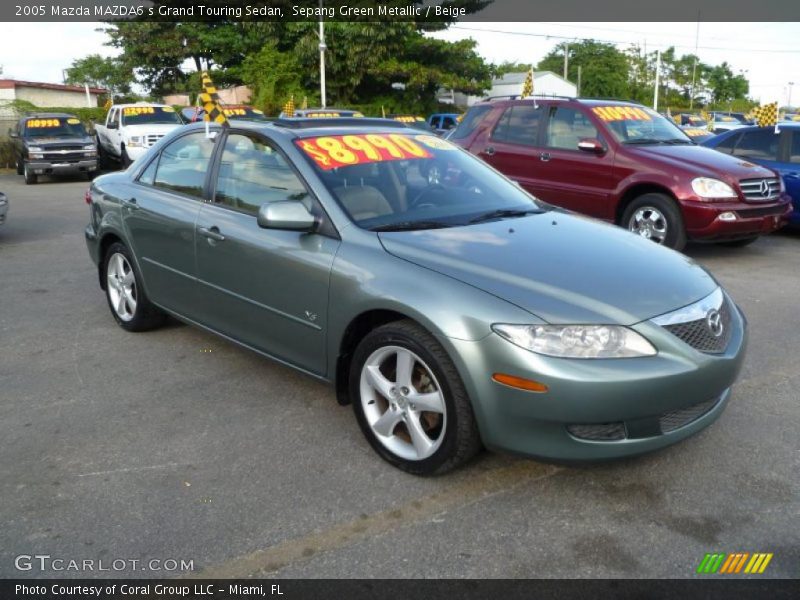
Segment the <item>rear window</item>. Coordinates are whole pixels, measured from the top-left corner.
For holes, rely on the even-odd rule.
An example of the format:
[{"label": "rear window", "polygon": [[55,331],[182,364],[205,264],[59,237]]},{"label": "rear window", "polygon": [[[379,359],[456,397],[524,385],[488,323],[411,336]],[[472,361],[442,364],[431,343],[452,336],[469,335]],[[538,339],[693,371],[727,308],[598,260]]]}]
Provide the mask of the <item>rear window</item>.
[{"label": "rear window", "polygon": [[460,123],[450,137],[450,139],[463,139],[469,136],[477,127],[493,107],[488,104],[482,104],[471,108],[466,114]]}]

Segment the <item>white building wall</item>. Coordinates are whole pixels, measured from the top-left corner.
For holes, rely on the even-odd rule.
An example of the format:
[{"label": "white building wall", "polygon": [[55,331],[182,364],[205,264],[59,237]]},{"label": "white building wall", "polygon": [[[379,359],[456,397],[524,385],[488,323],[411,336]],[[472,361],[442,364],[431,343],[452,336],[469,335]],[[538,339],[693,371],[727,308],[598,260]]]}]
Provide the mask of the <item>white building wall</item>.
[{"label": "white building wall", "polygon": [[[63,90],[56,90],[17,86],[16,89],[16,99],[24,100],[28,101],[41,108],[52,107],[70,107],[74,108],[87,107],[86,93],[82,92]],[[97,107],[97,94],[90,94],[90,107]]]}]

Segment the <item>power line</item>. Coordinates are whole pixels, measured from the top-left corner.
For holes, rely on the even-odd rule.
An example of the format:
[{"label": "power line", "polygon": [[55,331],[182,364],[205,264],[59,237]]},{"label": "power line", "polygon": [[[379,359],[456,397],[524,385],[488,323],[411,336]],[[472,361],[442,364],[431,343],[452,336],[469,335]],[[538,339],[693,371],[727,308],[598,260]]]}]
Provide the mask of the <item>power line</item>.
[{"label": "power line", "polygon": [[[621,44],[635,46],[637,42],[617,40],[603,39],[561,35],[525,32],[519,32],[503,30],[478,28],[473,28],[457,25],[450,28],[460,30],[478,32],[494,33],[551,39],[589,41],[593,41],[612,44]],[[764,49],[736,47],[698,46],[698,49],[709,50],[741,51],[748,52],[758,52],[788,54],[800,54],[800,48],[792,50]],[[670,47],[693,50],[694,46],[689,46],[673,44],[652,44],[654,47],[666,49]]]}]

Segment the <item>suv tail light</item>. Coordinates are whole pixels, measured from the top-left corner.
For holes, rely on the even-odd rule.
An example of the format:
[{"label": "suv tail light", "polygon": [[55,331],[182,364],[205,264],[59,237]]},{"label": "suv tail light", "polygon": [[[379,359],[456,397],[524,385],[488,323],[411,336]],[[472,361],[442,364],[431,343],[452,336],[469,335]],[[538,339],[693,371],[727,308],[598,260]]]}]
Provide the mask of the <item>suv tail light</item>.
[{"label": "suv tail light", "polygon": [[91,205],[92,201],[91,188],[87,188],[84,198],[87,205]]}]

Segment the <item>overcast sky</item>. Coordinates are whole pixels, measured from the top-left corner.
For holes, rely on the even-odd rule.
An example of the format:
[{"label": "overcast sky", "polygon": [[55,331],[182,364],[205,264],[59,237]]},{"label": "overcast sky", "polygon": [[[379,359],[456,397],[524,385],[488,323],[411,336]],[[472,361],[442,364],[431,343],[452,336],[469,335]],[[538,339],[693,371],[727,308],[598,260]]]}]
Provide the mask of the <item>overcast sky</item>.
[{"label": "overcast sky", "polygon": [[[564,40],[588,38],[615,43],[622,51],[635,42],[649,50],[675,45],[678,53],[692,53],[695,46],[696,23],[475,23],[457,25],[435,36],[443,39],[454,40],[472,38],[478,42],[478,51],[486,60],[497,63],[504,61],[537,62],[556,44]],[[793,91],[793,104],[800,104],[800,23],[700,23],[698,56],[705,62],[716,64],[727,61],[735,72],[744,71],[751,83],[751,96],[764,102],[777,101],[784,105],[788,101],[789,82],[797,79],[798,89]],[[4,77],[60,83],[63,70],[75,59],[94,53],[113,55],[115,50],[104,45],[107,36],[95,30],[103,25],[99,23],[7,23],[0,23],[0,38],[5,48],[13,49],[0,55],[0,63],[4,68]]]}]

